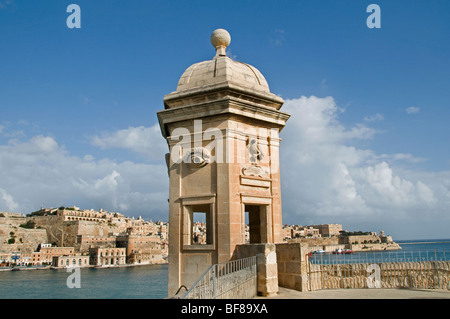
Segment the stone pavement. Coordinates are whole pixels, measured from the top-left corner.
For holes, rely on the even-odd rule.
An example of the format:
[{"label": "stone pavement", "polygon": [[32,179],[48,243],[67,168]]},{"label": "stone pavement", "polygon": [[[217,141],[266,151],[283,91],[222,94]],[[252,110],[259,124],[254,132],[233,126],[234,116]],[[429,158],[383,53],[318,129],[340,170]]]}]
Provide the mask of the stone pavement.
[{"label": "stone pavement", "polygon": [[257,299],[450,299],[450,290],[426,289],[367,289],[327,289],[315,291],[302,292],[281,287],[279,287],[279,291],[276,296],[268,297],[257,297]]}]

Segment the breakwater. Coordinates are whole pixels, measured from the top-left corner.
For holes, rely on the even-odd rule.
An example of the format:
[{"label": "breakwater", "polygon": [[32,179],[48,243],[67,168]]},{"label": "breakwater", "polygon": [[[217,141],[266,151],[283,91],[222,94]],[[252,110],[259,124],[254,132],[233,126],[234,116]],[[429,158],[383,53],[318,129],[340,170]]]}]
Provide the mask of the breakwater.
[{"label": "breakwater", "polygon": [[431,244],[450,244],[450,241],[422,241],[418,242],[405,242],[401,244],[403,245],[414,245]]}]

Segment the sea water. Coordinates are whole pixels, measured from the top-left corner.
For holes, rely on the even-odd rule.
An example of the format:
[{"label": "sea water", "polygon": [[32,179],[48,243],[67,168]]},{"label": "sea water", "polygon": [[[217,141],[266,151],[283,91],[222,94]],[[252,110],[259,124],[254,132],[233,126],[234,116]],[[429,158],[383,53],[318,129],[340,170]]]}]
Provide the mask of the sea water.
[{"label": "sea water", "polygon": [[330,253],[320,254],[313,254],[310,258],[311,262],[317,264],[336,264],[359,263],[370,263],[393,262],[408,262],[431,261],[441,261],[450,260],[450,239],[430,239],[428,240],[411,240],[395,241],[400,245],[402,249],[398,250],[368,251],[358,251],[351,254],[334,254]]},{"label": "sea water", "polygon": [[168,277],[168,264],[161,265],[145,265],[129,267],[103,268],[79,268],[78,278],[74,278],[75,270],[57,269],[8,271],[0,271],[0,299],[124,299],[163,299],[167,297]]}]

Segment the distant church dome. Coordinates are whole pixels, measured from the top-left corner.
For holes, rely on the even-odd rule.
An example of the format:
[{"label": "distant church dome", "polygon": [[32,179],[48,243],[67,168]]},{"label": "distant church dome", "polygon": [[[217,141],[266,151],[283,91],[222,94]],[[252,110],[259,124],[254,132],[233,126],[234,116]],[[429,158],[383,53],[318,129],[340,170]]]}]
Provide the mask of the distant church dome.
[{"label": "distant church dome", "polygon": [[215,86],[222,83],[234,84],[240,87],[266,93],[270,93],[269,87],[267,81],[258,69],[248,64],[233,60],[226,56],[226,47],[231,43],[231,38],[228,32],[223,29],[216,29],[211,36],[211,42],[216,50],[216,56],[211,60],[196,63],[187,68],[179,80],[177,88],[177,92],[211,86]]}]

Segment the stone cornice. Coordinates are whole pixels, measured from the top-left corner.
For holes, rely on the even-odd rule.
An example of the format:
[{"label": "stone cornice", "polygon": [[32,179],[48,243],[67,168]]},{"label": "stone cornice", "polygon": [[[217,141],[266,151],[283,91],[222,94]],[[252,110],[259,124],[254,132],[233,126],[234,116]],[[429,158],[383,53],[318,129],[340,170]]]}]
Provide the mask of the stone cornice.
[{"label": "stone cornice", "polygon": [[178,107],[195,103],[210,101],[216,99],[220,99],[224,96],[237,96],[244,100],[252,101],[258,104],[278,109],[280,109],[284,102],[282,98],[274,94],[255,90],[239,86],[239,84],[228,81],[224,81],[224,82],[217,84],[203,86],[181,91],[176,91],[169,94],[164,97],[164,105],[166,109]]},{"label": "stone cornice", "polygon": [[188,105],[164,110],[157,112],[159,123],[164,137],[167,137],[166,125],[183,121],[187,121],[191,120],[223,115],[233,115],[245,117],[260,121],[271,123],[272,126],[279,127],[280,131],[285,125],[290,116],[288,113],[283,112],[271,107],[263,106],[232,96],[226,96],[221,99],[208,102]]}]

